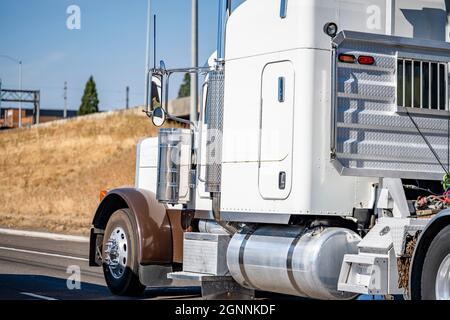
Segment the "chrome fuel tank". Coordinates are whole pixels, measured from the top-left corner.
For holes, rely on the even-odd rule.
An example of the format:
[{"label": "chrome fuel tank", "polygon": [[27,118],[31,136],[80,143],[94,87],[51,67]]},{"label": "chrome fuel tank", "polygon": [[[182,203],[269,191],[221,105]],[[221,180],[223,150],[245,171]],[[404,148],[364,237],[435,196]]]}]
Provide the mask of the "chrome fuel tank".
[{"label": "chrome fuel tank", "polygon": [[227,264],[232,277],[242,286],[259,290],[320,299],[351,299],[356,295],[337,291],[338,280],[343,258],[345,254],[357,253],[357,245],[361,239],[356,233],[348,229],[340,228],[323,228],[307,229],[296,226],[264,226],[253,231],[245,231],[234,235],[230,242],[227,252]]}]

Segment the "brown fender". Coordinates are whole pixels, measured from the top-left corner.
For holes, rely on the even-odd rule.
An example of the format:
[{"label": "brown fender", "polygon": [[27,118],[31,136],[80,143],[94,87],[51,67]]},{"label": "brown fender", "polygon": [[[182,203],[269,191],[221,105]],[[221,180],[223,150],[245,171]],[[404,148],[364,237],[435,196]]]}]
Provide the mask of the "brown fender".
[{"label": "brown fender", "polygon": [[[138,260],[141,265],[158,264],[170,264],[174,262],[174,255],[173,248],[179,251],[180,244],[173,242],[172,238],[178,243],[177,239],[183,239],[177,234],[183,231],[180,225],[180,214],[169,213],[166,207],[158,202],[154,193],[146,190],[133,188],[118,188],[109,191],[98,207],[93,220],[93,227],[91,231],[90,258],[90,265],[99,265],[98,252],[97,248],[101,242],[102,237],[97,236],[102,234],[110,217],[116,210],[124,208],[129,208],[134,216],[135,230],[137,231],[138,245]],[[178,235],[172,235],[173,231]],[[179,256],[178,252],[175,256]]]}]

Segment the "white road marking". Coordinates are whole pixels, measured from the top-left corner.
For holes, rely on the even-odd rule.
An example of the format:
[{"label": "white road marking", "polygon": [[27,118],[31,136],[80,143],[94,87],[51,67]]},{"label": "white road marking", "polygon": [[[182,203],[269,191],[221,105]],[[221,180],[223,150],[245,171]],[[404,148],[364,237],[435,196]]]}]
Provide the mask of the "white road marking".
[{"label": "white road marking", "polygon": [[89,238],[88,237],[68,235],[56,234],[53,233],[39,232],[32,231],[16,230],[0,228],[0,234],[20,236],[40,238],[43,238],[53,240],[69,241],[76,242],[89,242]]},{"label": "white road marking", "polygon": [[1,247],[0,245],[0,250],[12,251],[17,252],[27,253],[40,255],[47,256],[62,258],[67,259],[83,261],[89,261],[89,259],[85,258],[78,257],[65,255],[56,254],[38,251],[29,250],[13,248],[9,247]]},{"label": "white road marking", "polygon": [[54,300],[59,300],[54,298],[44,296],[31,293],[23,292],[21,292],[22,295],[26,295],[32,297],[44,300],[49,300],[53,301]]}]

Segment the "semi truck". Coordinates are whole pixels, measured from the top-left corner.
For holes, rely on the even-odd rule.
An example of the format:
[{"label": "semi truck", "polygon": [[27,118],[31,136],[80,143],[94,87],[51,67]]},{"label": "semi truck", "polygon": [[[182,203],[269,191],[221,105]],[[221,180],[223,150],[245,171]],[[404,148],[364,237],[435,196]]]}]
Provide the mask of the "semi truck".
[{"label": "semi truck", "polygon": [[[450,61],[449,24],[450,2],[440,0],[246,0],[235,9],[231,0],[219,0],[217,50],[203,67],[167,69],[164,62],[148,71],[149,94],[144,111],[160,129],[158,137],[145,138],[138,142],[135,186],[111,189],[103,193],[93,220],[90,238],[90,265],[103,267],[106,282],[112,293],[119,295],[138,295],[148,286],[172,285],[186,281],[199,283],[204,299],[229,298],[250,299],[262,291],[316,299],[353,299],[362,294],[392,296],[400,295],[407,299],[450,299],[450,147],[449,66]],[[183,120],[169,114],[167,108],[171,76],[180,73],[199,73],[203,79],[199,96],[198,119]],[[170,127],[167,120],[183,124]]]}]

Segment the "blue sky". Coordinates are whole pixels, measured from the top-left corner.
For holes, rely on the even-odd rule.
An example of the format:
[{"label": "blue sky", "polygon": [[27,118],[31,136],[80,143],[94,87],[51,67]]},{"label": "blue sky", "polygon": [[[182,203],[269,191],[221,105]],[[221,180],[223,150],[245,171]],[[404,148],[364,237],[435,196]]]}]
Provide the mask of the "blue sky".
[{"label": "blue sky", "polygon": [[[23,89],[41,90],[41,108],[62,108],[64,80],[68,82],[68,109],[78,109],[85,83],[92,73],[96,81],[100,100],[100,110],[118,109],[125,105],[125,88],[130,85],[130,105],[140,105],[144,100],[144,78],[147,0],[0,0],[0,55],[6,55],[23,60]],[[167,68],[190,66],[190,32],[191,0],[152,0],[152,12],[157,15],[157,60],[164,58]],[[218,0],[199,0],[199,60],[202,65],[215,49]],[[18,88],[18,65],[0,56],[0,76],[4,88]],[[70,15],[65,12],[70,5],[77,5],[81,11],[81,30],[69,30],[66,26],[66,21]],[[175,80],[171,89],[171,96],[176,95],[181,79],[180,75]],[[236,6],[245,0],[235,0]]]}]

